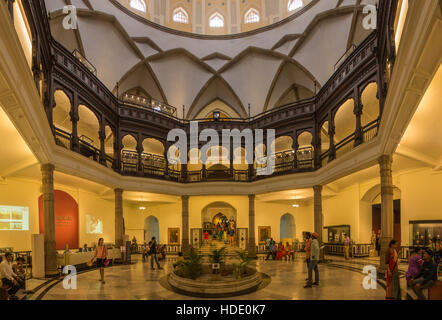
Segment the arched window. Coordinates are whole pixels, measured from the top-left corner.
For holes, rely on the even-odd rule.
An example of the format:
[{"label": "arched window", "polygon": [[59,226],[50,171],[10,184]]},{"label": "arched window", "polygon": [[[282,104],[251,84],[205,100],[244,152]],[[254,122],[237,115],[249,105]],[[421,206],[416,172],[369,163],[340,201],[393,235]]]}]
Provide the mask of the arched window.
[{"label": "arched window", "polygon": [[303,5],[303,4],[302,0],[290,0],[288,3],[288,11],[290,12],[302,7]]},{"label": "arched window", "polygon": [[143,12],[146,12],[146,4],[144,0],[131,0],[130,3],[130,7]]},{"label": "arched window", "polygon": [[255,9],[252,8],[248,10],[245,15],[245,24],[252,23],[257,23],[260,21],[260,17],[259,12]]},{"label": "arched window", "polygon": [[175,9],[173,13],[173,21],[180,23],[188,24],[189,22],[188,14],[187,13],[183,8],[179,7],[180,8]]},{"label": "arched window", "polygon": [[224,18],[220,13],[216,12],[210,16],[209,21],[209,26],[213,28],[220,28],[224,27]]}]

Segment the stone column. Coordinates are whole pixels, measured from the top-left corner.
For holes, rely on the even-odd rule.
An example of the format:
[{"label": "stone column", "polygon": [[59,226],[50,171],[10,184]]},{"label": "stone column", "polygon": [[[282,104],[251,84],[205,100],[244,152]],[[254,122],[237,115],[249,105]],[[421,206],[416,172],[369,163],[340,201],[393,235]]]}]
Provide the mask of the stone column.
[{"label": "stone column", "polygon": [[[318,240],[319,242],[321,246],[322,244],[323,217],[322,212],[322,188],[324,188],[320,185],[317,185],[313,187],[314,191],[314,232],[315,232],[319,235]],[[324,259],[324,250],[320,250],[320,260],[323,261]]]},{"label": "stone column", "polygon": [[118,249],[119,247],[124,245],[124,237],[123,216],[123,190],[121,189],[116,189],[114,190],[115,194],[115,245],[116,245]]},{"label": "stone column", "polygon": [[189,249],[189,196],[187,195],[183,195],[182,198],[182,252],[183,252]]},{"label": "stone column", "polygon": [[71,144],[71,150],[79,152],[79,141],[77,125],[79,120],[77,100],[77,96],[74,92],[74,100],[73,98],[74,103],[71,109],[70,114],[70,119],[72,123]]},{"label": "stone column", "polygon": [[100,148],[100,153],[99,160],[100,164],[107,165],[106,160],[105,140],[106,139],[105,128],[104,124],[102,124],[99,132]]},{"label": "stone column", "polygon": [[44,235],[44,245],[45,267],[45,275],[48,277],[52,277],[58,275],[57,262],[56,240],[55,235],[55,219],[54,182],[53,177],[54,169],[54,165],[50,164],[44,164],[41,166],[42,178],[42,194]]},{"label": "stone column", "polygon": [[256,258],[256,251],[255,230],[255,196],[254,194],[250,194],[249,196],[248,194],[249,202],[249,236],[248,249],[248,253],[249,257],[254,258]]},{"label": "stone column", "polygon": [[381,191],[381,236],[380,241],[381,245],[380,256],[380,264],[379,273],[384,273],[386,264],[385,257],[389,243],[393,239],[394,221],[393,198],[392,166],[392,156],[388,155],[383,155],[378,160],[380,167]]},{"label": "stone column", "polygon": [[292,137],[293,142],[292,143],[292,150],[294,151],[293,156],[293,168],[295,169],[299,167],[298,163],[297,154],[299,147],[298,138],[296,130],[295,131]]}]

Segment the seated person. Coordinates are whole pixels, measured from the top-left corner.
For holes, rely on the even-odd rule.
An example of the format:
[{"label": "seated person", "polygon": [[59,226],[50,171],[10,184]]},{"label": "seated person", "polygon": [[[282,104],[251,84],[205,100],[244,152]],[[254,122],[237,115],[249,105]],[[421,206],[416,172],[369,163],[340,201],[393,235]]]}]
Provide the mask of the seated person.
[{"label": "seated person", "polygon": [[10,299],[14,300],[18,299],[15,295],[16,292],[20,289],[22,284],[20,278],[14,272],[12,268],[13,255],[11,252],[7,252],[6,251],[4,260],[0,263],[0,279],[6,278],[10,280],[12,283],[12,287],[9,289],[8,294],[10,295]]},{"label": "seated person", "polygon": [[13,285],[12,281],[6,278],[4,278],[1,280],[0,289],[0,301],[5,300],[9,300],[10,298],[9,291],[13,286]]},{"label": "seated person", "polygon": [[276,260],[282,260],[285,254],[285,249],[281,241],[278,245],[277,250],[276,256]]},{"label": "seated person", "polygon": [[286,260],[290,260],[290,259],[294,260],[294,251],[291,245],[287,242],[286,245],[286,252],[285,256]]},{"label": "seated person", "polygon": [[88,252],[88,249],[87,244],[84,244],[82,251],[83,252]]},{"label": "seated person", "polygon": [[412,288],[420,300],[425,300],[425,297],[422,292],[422,289],[427,289],[431,287],[436,283],[437,279],[437,267],[432,258],[432,251],[427,249],[423,254],[423,258],[424,262],[423,261],[422,267],[419,273],[412,282],[411,285]]},{"label": "seated person", "polygon": [[14,273],[18,276],[21,288],[23,288],[25,291],[26,289],[26,272],[24,267],[25,261],[26,260],[22,257],[18,257],[16,260],[16,264],[15,262],[12,266]]},{"label": "seated person", "polygon": [[421,257],[421,251],[422,251],[419,247],[415,247],[417,248],[414,248],[409,259],[409,266],[406,275],[407,286],[410,287],[413,281],[419,273],[422,265],[423,261]]},{"label": "seated person", "polygon": [[164,260],[166,257],[166,246],[164,245],[162,246],[158,246],[159,248],[157,252],[158,252],[159,260]]}]

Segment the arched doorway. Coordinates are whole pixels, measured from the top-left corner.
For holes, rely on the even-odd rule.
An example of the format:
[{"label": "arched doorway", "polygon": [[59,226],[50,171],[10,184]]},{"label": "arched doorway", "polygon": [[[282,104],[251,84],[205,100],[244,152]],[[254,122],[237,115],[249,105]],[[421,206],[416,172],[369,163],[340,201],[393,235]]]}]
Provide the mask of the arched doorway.
[{"label": "arched doorway", "polygon": [[281,217],[280,222],[280,241],[284,243],[288,242],[292,243],[296,237],[296,227],[295,220],[292,214],[288,213],[286,213]]},{"label": "arched doorway", "polygon": [[229,204],[225,202],[219,202],[211,203],[202,209],[202,225],[203,233],[207,231],[212,237],[217,235],[219,239],[220,232],[234,230],[236,233],[237,216],[237,212],[235,208]]},{"label": "arched doorway", "polygon": [[153,216],[150,216],[145,219],[144,224],[144,239],[147,243],[148,242],[154,237],[156,238],[157,242],[159,242],[159,223],[157,218]]}]

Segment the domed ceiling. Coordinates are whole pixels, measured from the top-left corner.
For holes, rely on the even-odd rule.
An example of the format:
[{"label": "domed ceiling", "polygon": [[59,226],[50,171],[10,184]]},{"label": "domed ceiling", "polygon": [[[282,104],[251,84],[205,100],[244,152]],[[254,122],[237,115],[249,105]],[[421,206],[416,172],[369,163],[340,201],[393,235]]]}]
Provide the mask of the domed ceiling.
[{"label": "domed ceiling", "polygon": [[[354,45],[358,45],[372,30],[365,30],[362,25],[364,4],[377,4],[377,0],[319,0],[303,1],[303,6],[290,15],[285,9],[289,0],[240,0],[241,13],[255,4],[262,4],[256,9],[266,20],[269,16],[269,3],[278,3],[279,12],[274,18],[276,23],[249,31],[230,35],[207,35],[178,31],[152,22],[130,8],[130,0],[93,1],[89,0],[46,0],[46,6],[50,15],[51,31],[55,39],[71,51],[78,50],[97,70],[97,77],[115,94],[118,82],[119,93],[130,92],[149,97],[176,107],[178,117],[185,117],[191,119],[209,113],[208,106],[214,106],[232,117],[247,117],[249,103],[252,116],[281,105],[312,96],[317,82],[317,91],[328,80],[343,57]],[[227,4],[227,0],[148,0],[146,4],[146,14],[166,12],[172,13],[178,1],[183,8]],[[78,22],[77,29],[67,30],[63,28],[63,7],[71,3],[76,7]],[[161,11],[155,9],[160,3],[170,9]],[[189,20],[194,21],[193,11],[189,10]]]}]

